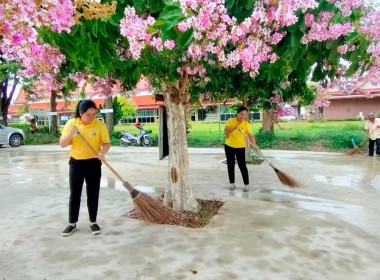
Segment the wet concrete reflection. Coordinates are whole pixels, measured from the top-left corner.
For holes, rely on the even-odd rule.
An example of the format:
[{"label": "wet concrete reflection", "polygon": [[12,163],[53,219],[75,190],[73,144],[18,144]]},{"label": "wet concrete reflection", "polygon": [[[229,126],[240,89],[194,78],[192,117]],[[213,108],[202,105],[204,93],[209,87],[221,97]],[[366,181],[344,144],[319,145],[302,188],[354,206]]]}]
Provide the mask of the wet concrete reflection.
[{"label": "wet concrete reflection", "polygon": [[[123,186],[122,182],[110,177],[102,177],[100,187],[103,188],[113,189],[114,190],[124,192],[128,192],[128,190]],[[157,192],[155,188],[153,187],[148,186],[144,186],[136,185],[138,186],[133,186],[133,187],[142,192],[147,193],[155,193]]]}]

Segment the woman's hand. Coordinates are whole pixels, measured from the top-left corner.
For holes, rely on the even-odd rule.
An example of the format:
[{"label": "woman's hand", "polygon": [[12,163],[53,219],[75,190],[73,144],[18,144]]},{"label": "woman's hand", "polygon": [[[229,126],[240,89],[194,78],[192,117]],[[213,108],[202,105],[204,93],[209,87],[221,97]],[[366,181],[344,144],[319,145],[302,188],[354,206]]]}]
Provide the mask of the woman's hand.
[{"label": "woman's hand", "polygon": [[101,161],[103,161],[105,158],[105,154],[107,154],[101,151],[100,150],[97,156],[97,158]]},{"label": "woman's hand", "polygon": [[260,150],[256,143],[254,142],[255,143],[251,143],[251,146],[257,151],[259,151]]},{"label": "woman's hand", "polygon": [[73,136],[77,133],[78,129],[76,126],[72,126],[69,131],[68,134],[69,135],[72,137]]},{"label": "woman's hand", "polygon": [[73,136],[77,133],[78,129],[76,126],[72,126],[67,134],[60,137],[59,144],[62,148],[69,146],[71,144],[71,140]]}]

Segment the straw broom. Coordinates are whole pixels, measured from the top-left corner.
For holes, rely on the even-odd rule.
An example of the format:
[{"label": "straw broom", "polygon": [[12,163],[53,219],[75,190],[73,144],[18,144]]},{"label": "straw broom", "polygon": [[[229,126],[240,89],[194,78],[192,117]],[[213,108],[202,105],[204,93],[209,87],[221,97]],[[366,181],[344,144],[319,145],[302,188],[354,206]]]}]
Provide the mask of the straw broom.
[{"label": "straw broom", "polygon": [[239,131],[243,133],[245,138],[246,139],[247,139],[250,144],[260,155],[272,168],[275,172],[278,177],[278,178],[282,184],[288,186],[288,187],[293,188],[299,187],[299,183],[294,179],[293,178],[277,168],[271,163],[264,156],[259,148],[250,141],[250,140],[240,128],[239,127]]},{"label": "straw broom", "polygon": [[[102,161],[122,183],[125,188],[129,191],[138,214],[138,217],[142,220],[153,223],[163,224],[168,223],[176,216],[179,214],[172,209],[164,205],[159,201],[143,193],[132,187],[132,185],[123,179],[112,167],[104,158]],[[96,157],[98,153],[85,138],[84,138],[82,134],[78,131],[77,133],[84,142],[91,150]]]},{"label": "straw broom", "polygon": [[[368,140],[366,139],[365,139],[356,146],[350,150],[345,153],[345,155],[350,155],[348,156],[356,155],[359,151],[360,146],[366,141]],[[376,128],[368,135],[369,138],[372,134],[377,128]]]}]

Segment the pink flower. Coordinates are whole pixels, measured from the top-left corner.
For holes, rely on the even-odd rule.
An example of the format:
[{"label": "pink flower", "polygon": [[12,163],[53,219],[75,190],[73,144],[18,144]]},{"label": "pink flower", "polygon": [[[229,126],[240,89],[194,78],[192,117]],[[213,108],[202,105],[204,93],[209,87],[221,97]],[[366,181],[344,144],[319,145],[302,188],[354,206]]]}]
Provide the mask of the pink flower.
[{"label": "pink flower", "polygon": [[180,32],[183,32],[187,30],[188,28],[186,23],[184,22],[182,22],[178,24],[177,27]]},{"label": "pink flower", "polygon": [[164,44],[165,48],[169,49],[170,50],[174,48],[175,44],[174,40],[166,40]]}]

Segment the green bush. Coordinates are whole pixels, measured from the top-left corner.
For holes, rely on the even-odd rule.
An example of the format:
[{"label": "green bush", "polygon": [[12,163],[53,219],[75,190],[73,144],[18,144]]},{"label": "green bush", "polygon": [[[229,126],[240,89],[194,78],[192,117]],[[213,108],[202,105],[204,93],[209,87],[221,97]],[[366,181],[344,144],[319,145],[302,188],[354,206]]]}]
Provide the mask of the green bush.
[{"label": "green bush", "polygon": [[25,132],[23,133],[29,133],[29,124],[23,123],[13,123],[9,125],[12,127],[21,129]]},{"label": "green bush", "polygon": [[24,144],[28,145],[28,144],[32,145],[47,144],[58,144],[60,136],[55,134],[45,133],[41,133],[37,132],[39,133],[30,134],[26,134],[25,137]]},{"label": "green bush", "polygon": [[259,131],[255,136],[257,143],[261,149],[268,148],[273,148],[275,147],[277,138],[275,134],[271,132],[267,132]]}]

